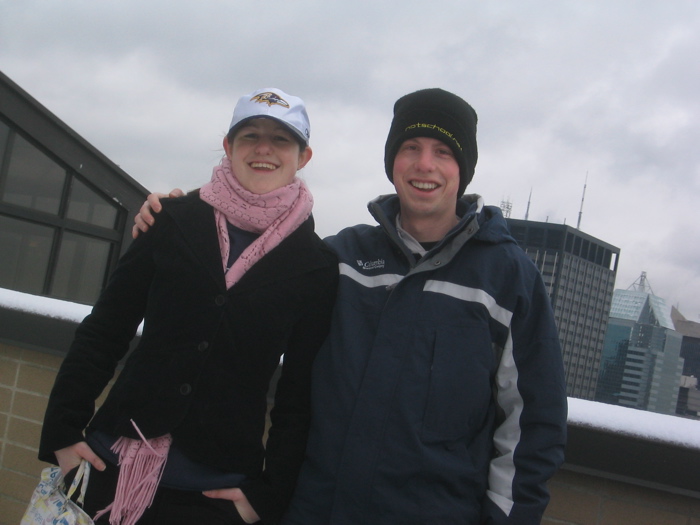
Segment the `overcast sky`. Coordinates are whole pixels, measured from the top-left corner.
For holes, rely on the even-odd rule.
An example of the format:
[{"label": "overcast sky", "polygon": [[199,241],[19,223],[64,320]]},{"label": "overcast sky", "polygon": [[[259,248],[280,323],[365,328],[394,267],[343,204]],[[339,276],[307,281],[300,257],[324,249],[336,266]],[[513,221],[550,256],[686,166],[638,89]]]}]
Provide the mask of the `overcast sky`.
[{"label": "overcast sky", "polygon": [[479,116],[479,162],[469,192],[481,194],[489,204],[512,203],[511,217],[524,218],[531,192],[529,219],[576,225],[587,178],[581,230],[622,249],[616,287],[626,289],[645,271],[654,292],[694,321],[700,320],[700,4],[697,0],[543,0],[391,2],[357,0],[343,2],[302,0],[253,2],[212,0],[181,2],[152,0],[0,0],[0,70],[150,190],[192,189],[206,182],[223,152],[221,145],[237,97],[261,87],[277,87],[306,99],[311,120],[314,157],[302,174],[315,196],[316,229],[323,237],[349,224],[373,221],[366,210],[367,200],[393,189],[383,173],[383,148],[396,98],[425,87],[441,87],[459,94],[473,105]]}]

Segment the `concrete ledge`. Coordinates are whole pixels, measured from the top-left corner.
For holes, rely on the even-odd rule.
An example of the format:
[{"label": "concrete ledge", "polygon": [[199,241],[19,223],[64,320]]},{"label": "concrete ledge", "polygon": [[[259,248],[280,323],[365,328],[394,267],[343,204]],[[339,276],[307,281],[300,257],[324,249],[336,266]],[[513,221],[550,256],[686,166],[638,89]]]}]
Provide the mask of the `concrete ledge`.
[{"label": "concrete ledge", "polygon": [[[601,428],[590,428],[569,423],[565,469],[688,496],[700,499],[700,450],[655,440],[614,433]],[[645,412],[639,411],[640,417],[644,417]],[[698,427],[700,431],[700,421]]]},{"label": "concrete ledge", "polygon": [[10,344],[56,354],[64,355],[68,350],[73,339],[78,322],[59,318],[42,316],[35,313],[0,306],[0,341]]}]

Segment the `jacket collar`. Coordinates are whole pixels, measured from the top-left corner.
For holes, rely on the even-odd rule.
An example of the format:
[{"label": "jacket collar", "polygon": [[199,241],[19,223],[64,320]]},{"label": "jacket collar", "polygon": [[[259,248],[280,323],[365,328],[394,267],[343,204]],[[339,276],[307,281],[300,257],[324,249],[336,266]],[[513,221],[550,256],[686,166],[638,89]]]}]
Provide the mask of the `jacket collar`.
[{"label": "jacket collar", "polygon": [[225,288],[225,284],[218,239],[216,231],[213,209],[199,198],[198,193],[193,193],[179,199],[169,199],[163,202],[163,211],[171,217],[182,235],[184,241],[190,248],[195,256],[206,269],[217,284]]},{"label": "jacket collar", "polygon": [[[483,241],[497,243],[507,241],[514,241],[509,232],[505,221],[499,208],[492,206],[486,206],[482,197],[477,194],[466,194],[457,201],[456,213],[460,218],[459,222],[444,238],[450,238],[466,227],[475,217],[477,222],[479,231],[476,237]],[[400,211],[400,204],[397,194],[387,194],[377,197],[368,203],[368,210],[383,229],[391,236],[391,230],[395,231],[396,217]]]},{"label": "jacket collar", "polygon": [[[327,265],[326,259],[319,255],[320,240],[316,243],[317,238],[314,232],[314,220],[312,215],[276,247],[248,270],[241,279],[228,291],[235,293],[263,285],[281,281],[306,273]],[[164,201],[164,209],[172,218],[186,243],[219,286],[225,290],[225,280],[215,223],[213,208],[201,200],[196,192],[181,198]]]},{"label": "jacket collar", "polygon": [[319,247],[326,249],[314,232],[314,220],[311,216],[278,245],[252,266],[230,290],[232,293],[243,292],[261,286],[292,279],[316,270],[329,266],[328,260],[321,254]]},{"label": "jacket collar", "polygon": [[[472,238],[495,244],[503,242],[515,242],[508,230],[507,225],[499,208],[492,206],[485,206],[483,198],[477,194],[468,194],[460,198],[457,202],[456,212],[460,219],[459,223],[431,250],[427,259],[432,259],[431,255],[440,252],[442,256],[451,259],[454,254],[459,251],[464,244]],[[413,267],[414,259],[410,251],[401,239],[396,229],[396,217],[400,211],[400,204],[397,194],[389,194],[377,197],[368,204],[369,211],[385,232],[393,244],[403,252]]]}]

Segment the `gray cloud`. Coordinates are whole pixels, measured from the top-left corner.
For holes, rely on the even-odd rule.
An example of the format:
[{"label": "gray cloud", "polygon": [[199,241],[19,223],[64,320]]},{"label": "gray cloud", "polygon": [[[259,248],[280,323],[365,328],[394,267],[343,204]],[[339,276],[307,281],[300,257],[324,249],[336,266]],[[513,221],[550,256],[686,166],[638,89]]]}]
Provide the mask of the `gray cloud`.
[{"label": "gray cloud", "polygon": [[364,205],[373,195],[392,191],[383,171],[383,145],[394,99],[412,90],[435,85],[456,92],[472,103],[479,114],[479,163],[471,190],[482,194],[490,204],[511,199],[514,217],[523,217],[532,190],[530,218],[576,224],[586,173],[589,177],[581,229],[622,248],[618,286],[626,289],[644,269],[658,294],[696,321],[700,313],[698,219],[695,203],[700,195],[700,99],[700,71],[696,65],[700,50],[700,4],[692,0],[637,0],[570,2],[527,0],[492,3],[405,0],[401,4],[360,0],[355,2],[275,1],[244,4],[215,0],[193,3],[65,0],[61,2],[0,0],[0,69],[143,184],[155,190],[196,187],[208,178],[221,153],[220,143],[237,97],[260,86],[277,86],[306,98],[312,120],[312,143],[316,155],[303,174],[315,193],[318,230],[327,235],[347,224],[370,221]]}]

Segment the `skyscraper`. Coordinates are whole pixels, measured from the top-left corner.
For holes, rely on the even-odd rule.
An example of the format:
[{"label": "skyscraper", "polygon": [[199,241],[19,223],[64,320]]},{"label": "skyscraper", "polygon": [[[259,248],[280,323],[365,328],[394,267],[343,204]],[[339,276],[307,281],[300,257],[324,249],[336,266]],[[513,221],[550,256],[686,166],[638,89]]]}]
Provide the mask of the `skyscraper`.
[{"label": "skyscraper", "polygon": [[650,289],[637,287],[631,290],[615,289],[613,298],[596,395],[598,401],[671,415],[676,413],[679,389],[683,367],[683,360],[680,356],[682,335],[674,329],[670,308],[663,299],[653,294]]},{"label": "skyscraper", "polygon": [[507,222],[514,238],[530,257],[541,272],[551,300],[559,333],[566,373],[568,395],[584,399],[594,400],[603,345],[614,286],[620,249],[566,225],[507,218]]},{"label": "skyscraper", "polygon": [[698,387],[698,379],[700,379],[700,323],[685,318],[677,309],[672,307],[671,314],[675,330],[682,334],[681,356],[684,360],[683,367],[683,374],[676,413],[688,417],[700,418],[700,391]]}]

